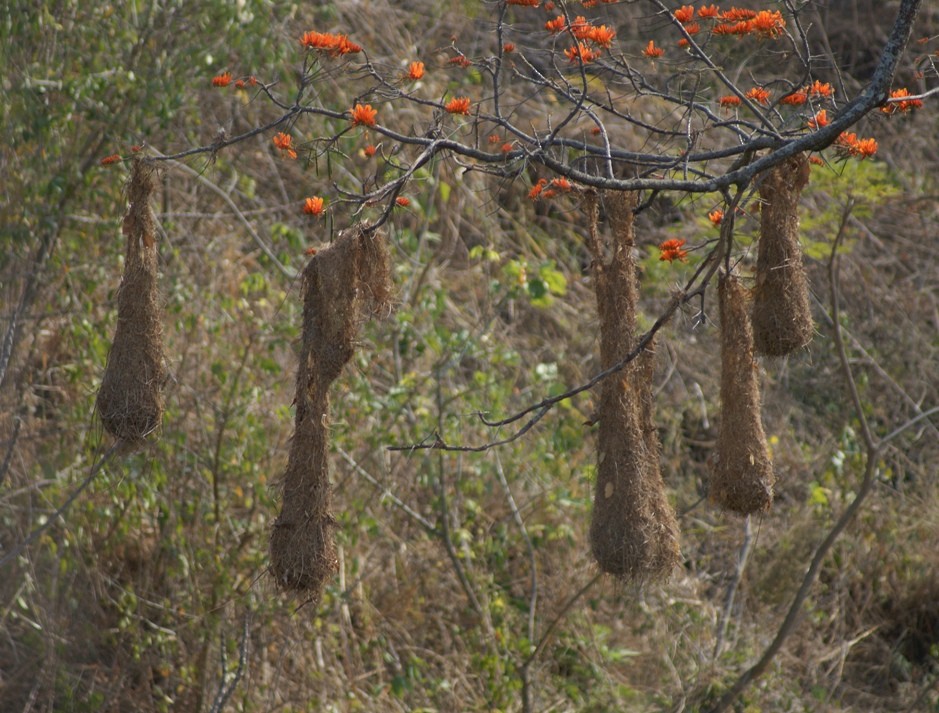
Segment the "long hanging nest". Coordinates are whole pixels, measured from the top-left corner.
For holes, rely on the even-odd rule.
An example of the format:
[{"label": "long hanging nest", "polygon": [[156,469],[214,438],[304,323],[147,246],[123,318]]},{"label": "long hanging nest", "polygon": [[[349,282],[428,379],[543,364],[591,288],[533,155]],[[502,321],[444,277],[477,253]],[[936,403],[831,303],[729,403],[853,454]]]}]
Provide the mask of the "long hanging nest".
[{"label": "long hanging nest", "polygon": [[758,366],[754,356],[752,331],[749,319],[746,290],[733,275],[721,276],[719,284],[721,339],[721,425],[716,450],[712,463],[710,499],[722,507],[741,514],[750,514],[768,510],[772,502],[775,479],[761,418],[761,405],[758,378]]},{"label": "long hanging nest", "polygon": [[761,216],[761,233],[758,249],[755,295],[752,317],[755,345],[758,353],[768,356],[783,356],[804,347],[812,338],[814,329],[810,308],[808,285],[799,238],[798,202],[801,194],[809,179],[810,167],[807,157],[799,153],[768,171],[759,185],[759,191],[762,199]]},{"label": "long hanging nest", "polygon": [[334,519],[330,512],[330,489],[328,469],[328,389],[354,354],[356,336],[365,317],[384,311],[391,303],[391,283],[388,251],[383,236],[356,226],[340,234],[335,242],[312,257],[302,273],[303,325],[299,367],[297,373],[295,431],[282,481],[282,509],[273,526],[270,543],[271,571],[279,587],[285,590],[306,593],[318,601],[323,584],[337,570],[337,558],[333,539]]},{"label": "long hanging nest", "polygon": [[129,204],[123,220],[123,233],[126,239],[126,252],[124,270],[118,293],[118,322],[95,406],[105,429],[116,438],[131,443],[141,440],[159,426],[163,412],[162,389],[165,377],[160,298],[157,283],[157,259],[155,219],[150,207],[150,199],[154,190],[153,168],[139,159],[133,163],[130,179],[124,190]]},{"label": "long hanging nest", "polygon": [[[622,579],[642,581],[667,577],[680,558],[677,520],[667,499],[659,467],[660,446],[654,419],[654,405],[651,387],[654,358],[651,346],[619,373],[603,381],[599,401],[598,468],[590,535],[592,553],[601,569]],[[635,348],[636,309],[638,294],[636,269],[632,253],[634,244],[632,211],[636,203],[635,194],[607,193],[606,204],[612,229],[612,238],[607,251],[601,246],[597,228],[598,206],[596,194],[588,194],[587,206],[590,222],[590,237],[600,330],[601,366],[605,369],[621,361]]]}]

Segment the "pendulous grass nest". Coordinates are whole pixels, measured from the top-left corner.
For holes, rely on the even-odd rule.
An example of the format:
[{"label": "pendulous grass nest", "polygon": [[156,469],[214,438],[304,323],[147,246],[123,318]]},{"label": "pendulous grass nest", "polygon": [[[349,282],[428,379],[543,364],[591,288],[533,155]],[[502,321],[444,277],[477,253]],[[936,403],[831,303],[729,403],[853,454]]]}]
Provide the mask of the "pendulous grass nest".
[{"label": "pendulous grass nest", "polygon": [[[660,445],[654,420],[654,406],[651,386],[655,355],[651,345],[621,371],[602,381],[597,417],[599,421],[597,478],[589,537],[593,555],[602,571],[624,580],[645,581],[666,578],[680,559],[677,519],[667,499],[659,466]],[[601,365],[605,369],[623,360],[635,348],[636,310],[638,294],[636,268],[632,254],[634,245],[633,212],[636,202],[636,194],[607,193],[606,200],[612,235],[607,247],[602,246],[597,227],[599,210],[596,195],[588,194],[587,205],[600,331]]]},{"label": "pendulous grass nest", "polygon": [[162,390],[165,378],[160,298],[157,282],[158,275],[155,220],[149,202],[154,190],[153,168],[141,160],[133,162],[130,178],[125,188],[128,205],[123,221],[123,234],[127,240],[124,270],[117,296],[118,321],[96,403],[96,409],[106,430],[117,439],[131,443],[140,441],[159,426],[163,412]]},{"label": "pendulous grass nest", "polygon": [[305,593],[317,601],[325,582],[337,569],[337,559],[333,538],[335,521],[330,511],[331,498],[328,467],[328,442],[329,388],[353,355],[360,325],[367,317],[387,310],[391,302],[390,260],[384,237],[358,225],[342,232],[335,242],[312,257],[302,273],[303,324],[299,366],[297,372],[295,429],[290,448],[286,470],[281,480],[282,509],[273,526],[270,542],[271,572],[278,586],[284,590]]}]

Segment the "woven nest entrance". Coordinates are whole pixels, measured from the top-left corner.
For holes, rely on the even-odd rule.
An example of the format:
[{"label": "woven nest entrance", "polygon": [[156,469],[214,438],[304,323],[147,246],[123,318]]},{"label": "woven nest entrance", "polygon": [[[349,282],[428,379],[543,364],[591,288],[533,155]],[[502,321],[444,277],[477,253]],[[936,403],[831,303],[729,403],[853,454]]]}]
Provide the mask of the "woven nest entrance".
[{"label": "woven nest entrance", "polygon": [[758,353],[768,356],[783,356],[806,346],[812,338],[814,329],[810,308],[808,284],[799,237],[798,201],[809,179],[810,165],[805,154],[798,154],[768,171],[759,185],[761,200],[761,232],[758,248],[755,291],[752,315],[755,347]]},{"label": "woven nest entrance", "polygon": [[[651,345],[621,372],[602,381],[599,401],[598,466],[590,533],[591,552],[602,570],[624,580],[649,580],[667,577],[680,558],[677,520],[667,499],[659,467],[660,446],[654,419],[654,403],[651,389],[654,356]],[[606,246],[602,245],[597,225],[599,210],[596,194],[588,194],[587,205],[600,331],[601,366],[605,369],[621,361],[634,349],[638,292],[636,269],[632,253],[634,244],[633,209],[636,204],[636,194],[606,193],[605,199],[612,235]]]},{"label": "woven nest entrance", "polygon": [[295,430],[290,448],[286,470],[281,480],[282,509],[273,526],[270,543],[271,571],[278,586],[284,590],[307,593],[314,601],[319,598],[324,583],[337,570],[337,558],[333,539],[334,519],[330,511],[331,495],[328,468],[328,426],[329,408],[328,389],[354,354],[356,337],[363,320],[387,309],[391,301],[389,256],[384,237],[357,226],[342,233],[334,243],[311,258],[302,274],[303,325],[299,367],[297,372]]},{"label": "woven nest entrance", "polygon": [[162,389],[165,379],[160,297],[157,284],[158,277],[155,220],[150,207],[150,199],[154,190],[153,168],[139,160],[133,162],[131,176],[124,190],[129,204],[123,220],[123,234],[126,240],[124,271],[118,293],[118,321],[96,403],[96,409],[106,430],[117,439],[131,443],[141,440],[159,426],[163,412]]},{"label": "woven nest entrance", "polygon": [[758,377],[758,366],[754,355],[752,330],[749,319],[746,290],[732,274],[720,277],[719,294],[721,336],[721,425],[711,474],[710,499],[724,508],[742,514],[751,514],[768,510],[772,502],[775,479],[761,418],[761,404]]}]

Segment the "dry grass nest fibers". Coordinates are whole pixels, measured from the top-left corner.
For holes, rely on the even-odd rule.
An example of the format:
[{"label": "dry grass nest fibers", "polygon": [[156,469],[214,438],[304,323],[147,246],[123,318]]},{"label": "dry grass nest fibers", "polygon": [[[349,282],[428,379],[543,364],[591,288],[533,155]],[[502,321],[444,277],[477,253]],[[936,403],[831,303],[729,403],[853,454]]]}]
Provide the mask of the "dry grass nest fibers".
[{"label": "dry grass nest fibers", "polygon": [[129,205],[123,220],[123,233],[126,239],[126,255],[123,275],[117,297],[118,320],[96,404],[96,408],[106,430],[116,438],[129,442],[139,441],[159,426],[163,412],[162,389],[165,377],[160,299],[157,283],[157,257],[155,221],[149,202],[154,189],[153,168],[138,159],[133,163],[131,176],[125,190]]},{"label": "dry grass nest fibers", "polygon": [[758,248],[755,292],[752,316],[755,347],[758,353],[768,356],[783,356],[804,347],[812,339],[814,328],[811,314],[807,279],[799,237],[798,203],[802,191],[808,182],[810,166],[805,154],[798,154],[767,172],[758,186],[762,201],[761,214],[761,232]]},{"label": "dry grass nest fibers", "polygon": [[[625,580],[642,581],[667,577],[679,560],[678,527],[674,513],[667,499],[659,467],[659,443],[654,418],[654,406],[651,386],[654,357],[651,345],[622,371],[602,381],[597,417],[599,421],[597,478],[589,539],[593,555],[603,571]],[[591,244],[599,318],[602,368],[608,368],[625,358],[635,346],[637,280],[633,254],[633,214],[635,194],[607,194],[607,207],[613,234],[609,249],[602,251],[596,227],[598,210],[595,199],[588,199],[591,229]]]},{"label": "dry grass nest fibers", "polygon": [[336,571],[337,561],[332,532],[335,522],[330,512],[330,488],[328,470],[328,389],[353,355],[359,327],[366,317],[386,310],[391,303],[391,285],[388,253],[384,237],[356,226],[340,234],[335,242],[312,257],[302,274],[303,325],[299,367],[297,372],[295,430],[289,453],[286,471],[281,479],[282,509],[274,524],[270,542],[271,570],[277,585],[284,590],[303,592],[318,600],[324,582]]},{"label": "dry grass nest fibers", "polygon": [[767,510],[772,502],[775,479],[761,418],[761,405],[758,378],[758,367],[754,355],[752,331],[749,320],[746,290],[733,275],[721,276],[719,287],[721,338],[721,420],[716,452],[713,457],[710,487],[710,500],[725,508],[741,514],[749,514]]}]

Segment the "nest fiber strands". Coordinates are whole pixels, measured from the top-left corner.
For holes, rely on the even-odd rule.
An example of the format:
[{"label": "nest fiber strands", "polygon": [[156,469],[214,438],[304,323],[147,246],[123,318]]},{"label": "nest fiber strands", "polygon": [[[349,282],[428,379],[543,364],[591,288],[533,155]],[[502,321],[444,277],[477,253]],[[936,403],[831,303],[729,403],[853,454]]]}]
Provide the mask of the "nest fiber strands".
[{"label": "nest fiber strands", "polygon": [[[625,580],[661,579],[668,576],[680,558],[677,521],[667,499],[659,467],[659,443],[654,420],[654,407],[651,389],[653,354],[647,350],[620,372],[602,381],[599,401],[598,466],[590,533],[591,551],[601,570]],[[606,200],[612,229],[612,239],[609,250],[601,251],[597,230],[597,206],[595,197],[587,206],[591,214],[591,243],[600,330],[601,366],[605,369],[621,361],[635,347],[636,308],[638,292],[636,271],[632,253],[634,243],[632,210],[636,199],[634,194],[609,193]]]},{"label": "nest fiber strands", "polygon": [[328,469],[328,389],[353,355],[359,327],[364,318],[387,308],[391,300],[389,258],[384,238],[356,226],[342,233],[334,243],[311,258],[302,275],[303,314],[302,340],[296,386],[295,432],[291,444],[286,471],[281,481],[282,509],[273,526],[270,547],[272,573],[279,587],[289,591],[305,592],[318,599],[324,583],[337,569],[337,560],[332,532],[335,522],[330,512],[330,489]]},{"label": "nest fiber strands", "polygon": [[710,499],[724,508],[742,514],[750,514],[768,510],[772,502],[775,479],[761,418],[761,406],[758,379],[758,367],[754,356],[752,331],[749,320],[746,290],[733,275],[721,277],[719,287],[721,338],[721,425],[711,474]]},{"label": "nest fiber strands", "polygon": [[118,320],[96,404],[96,408],[106,430],[116,438],[130,442],[139,441],[159,426],[163,412],[162,389],[165,379],[160,299],[157,283],[157,258],[155,221],[149,202],[154,189],[153,168],[139,160],[133,163],[131,176],[125,190],[129,205],[123,220],[123,233],[126,239],[126,254],[123,274],[117,297],[118,305]]},{"label": "nest fiber strands", "polygon": [[752,316],[755,347],[758,353],[767,356],[783,356],[804,347],[811,340],[814,328],[811,315],[807,280],[799,238],[798,200],[809,179],[810,165],[804,154],[798,154],[767,172],[758,188],[763,202],[761,209],[761,235],[759,240],[754,301]]}]

